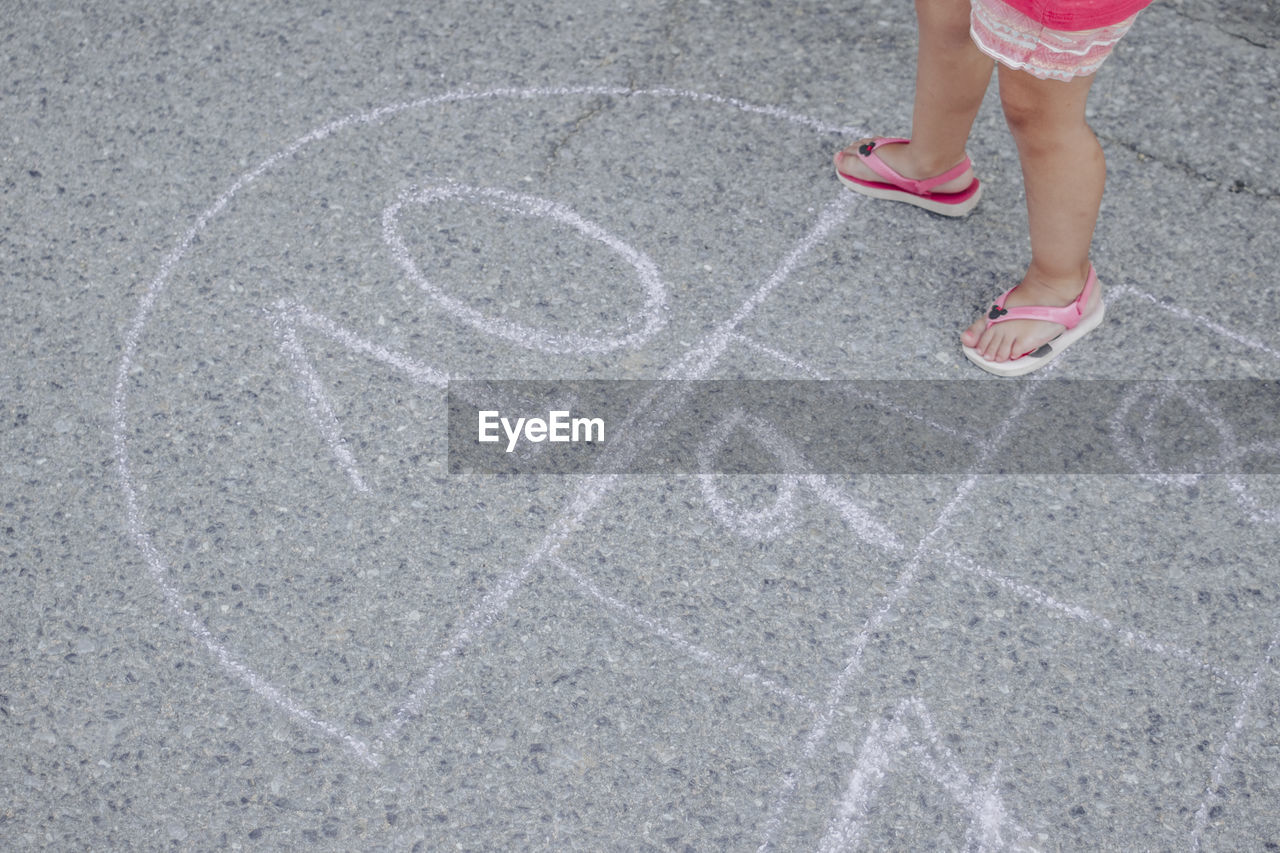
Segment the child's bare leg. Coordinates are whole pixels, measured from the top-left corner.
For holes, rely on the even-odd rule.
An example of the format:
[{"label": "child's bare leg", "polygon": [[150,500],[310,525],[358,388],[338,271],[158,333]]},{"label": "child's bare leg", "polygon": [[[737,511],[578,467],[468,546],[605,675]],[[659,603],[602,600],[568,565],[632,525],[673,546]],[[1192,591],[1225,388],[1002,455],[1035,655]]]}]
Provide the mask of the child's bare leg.
[{"label": "child's bare leg", "polygon": [[[876,150],[887,164],[906,177],[920,179],[940,174],[964,159],[967,139],[989,83],[994,62],[974,46],[969,34],[970,0],[916,0],[919,40],[911,145],[885,145]],[[841,169],[855,176],[869,180],[879,180],[878,176],[852,156],[842,159]],[[939,192],[960,191],[972,182],[972,171],[967,172],[935,188]],[[851,155],[860,142],[845,149]]]},{"label": "child's bare leg", "polygon": [[[1066,306],[1076,299],[1083,289],[1089,269],[1089,250],[1105,184],[1105,161],[1101,147],[1085,119],[1085,104],[1093,76],[1066,81],[1044,80],[1000,66],[999,83],[1003,109],[1018,148],[1024,181],[1032,252],[1031,262],[1024,278],[1004,304],[1009,308],[1026,305]],[[963,332],[962,341],[992,361],[1005,361],[1034,350],[1063,331],[1063,326],[1045,321],[1013,320],[986,327],[985,316]],[[1099,298],[1095,289],[1086,312]]]}]

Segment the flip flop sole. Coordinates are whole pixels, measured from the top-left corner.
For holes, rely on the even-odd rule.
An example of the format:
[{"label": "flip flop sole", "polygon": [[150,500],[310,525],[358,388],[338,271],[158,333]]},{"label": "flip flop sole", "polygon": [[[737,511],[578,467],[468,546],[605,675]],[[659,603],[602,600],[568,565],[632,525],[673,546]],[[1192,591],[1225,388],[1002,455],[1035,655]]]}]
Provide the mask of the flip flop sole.
[{"label": "flip flop sole", "polygon": [[1004,362],[997,362],[989,360],[977,352],[974,348],[962,345],[965,356],[976,365],[988,373],[1007,377],[1023,375],[1045,366],[1056,358],[1072,344],[1100,325],[1105,315],[1105,303],[1100,301],[1097,308],[1085,317],[1072,329],[1064,332],[1035,351],[1019,358]]},{"label": "flip flop sole", "polygon": [[931,198],[918,195],[901,189],[887,183],[865,181],[848,175],[837,170],[837,178],[849,189],[872,198],[903,202],[943,216],[952,217],[965,216],[975,208],[983,194],[981,184],[976,177],[968,189],[959,193],[937,194]]}]

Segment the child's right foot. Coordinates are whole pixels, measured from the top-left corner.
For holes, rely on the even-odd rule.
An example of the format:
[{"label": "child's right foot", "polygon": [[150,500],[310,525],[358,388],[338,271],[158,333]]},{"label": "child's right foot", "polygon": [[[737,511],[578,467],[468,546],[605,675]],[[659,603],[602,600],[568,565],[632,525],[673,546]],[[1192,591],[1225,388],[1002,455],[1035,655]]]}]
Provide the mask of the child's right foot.
[{"label": "child's right foot", "polygon": [[860,140],[835,155],[836,174],[844,184],[855,191],[872,197],[906,202],[945,216],[963,216],[975,207],[981,195],[980,182],[975,178],[968,157],[950,167],[919,162],[907,140],[881,137]]}]

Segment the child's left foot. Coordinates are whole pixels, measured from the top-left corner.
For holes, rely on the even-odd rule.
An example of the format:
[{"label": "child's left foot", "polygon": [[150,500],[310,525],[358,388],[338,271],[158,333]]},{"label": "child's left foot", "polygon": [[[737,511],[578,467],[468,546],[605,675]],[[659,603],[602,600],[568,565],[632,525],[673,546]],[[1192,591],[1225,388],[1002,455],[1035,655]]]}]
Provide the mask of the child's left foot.
[{"label": "child's left foot", "polygon": [[998,298],[991,309],[961,334],[966,356],[984,370],[1001,375],[1020,375],[1047,364],[1068,346],[1098,325],[1102,320],[1104,308],[1095,272],[1090,265],[1085,282],[1049,280],[1029,272],[1022,282]]}]

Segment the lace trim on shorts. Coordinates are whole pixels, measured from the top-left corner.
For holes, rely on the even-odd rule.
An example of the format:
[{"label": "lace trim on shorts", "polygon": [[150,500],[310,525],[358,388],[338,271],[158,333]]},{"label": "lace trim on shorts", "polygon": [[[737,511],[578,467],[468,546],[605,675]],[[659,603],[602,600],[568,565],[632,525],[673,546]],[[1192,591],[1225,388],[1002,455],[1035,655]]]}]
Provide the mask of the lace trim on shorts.
[{"label": "lace trim on shorts", "polygon": [[1065,81],[1095,73],[1136,19],[1136,14],[1119,23],[1101,28],[1071,32],[1051,29],[1000,0],[971,0],[971,38],[980,50],[1002,64],[1013,69],[1025,71],[1040,79],[1053,79]]}]

